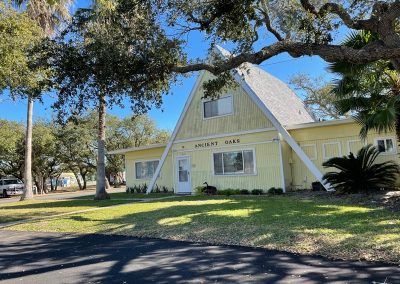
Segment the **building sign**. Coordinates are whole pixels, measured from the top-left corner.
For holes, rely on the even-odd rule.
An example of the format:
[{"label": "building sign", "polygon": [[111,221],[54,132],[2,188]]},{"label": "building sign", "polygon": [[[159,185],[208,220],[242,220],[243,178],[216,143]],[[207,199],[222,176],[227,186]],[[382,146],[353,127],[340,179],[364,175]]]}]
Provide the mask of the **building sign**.
[{"label": "building sign", "polygon": [[[195,149],[208,148],[220,146],[222,144],[218,141],[205,141],[195,144],[194,147]],[[229,139],[224,141],[224,144],[227,145],[238,144],[240,143],[240,139],[236,138],[238,139]]]}]

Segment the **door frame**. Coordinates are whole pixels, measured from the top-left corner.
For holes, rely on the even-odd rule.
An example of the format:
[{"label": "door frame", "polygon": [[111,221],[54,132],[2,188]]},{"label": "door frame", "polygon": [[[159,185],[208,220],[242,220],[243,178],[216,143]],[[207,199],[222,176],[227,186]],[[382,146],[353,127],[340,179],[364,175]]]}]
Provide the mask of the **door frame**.
[{"label": "door frame", "polygon": [[[192,193],[192,173],[191,175],[192,170],[191,161],[191,157],[187,155],[183,155],[181,156],[176,156],[175,159],[175,170],[174,177],[175,175],[176,188],[175,193],[177,194],[181,194]],[[179,167],[178,160],[183,159],[187,159],[188,163],[188,181],[190,189],[190,191],[184,192],[179,192]]]}]

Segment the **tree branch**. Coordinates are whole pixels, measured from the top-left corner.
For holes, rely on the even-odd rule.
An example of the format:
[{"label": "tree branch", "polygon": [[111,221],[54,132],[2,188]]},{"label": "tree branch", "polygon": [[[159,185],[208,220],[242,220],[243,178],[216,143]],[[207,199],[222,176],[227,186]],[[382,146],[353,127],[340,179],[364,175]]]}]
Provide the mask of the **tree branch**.
[{"label": "tree branch", "polygon": [[270,16],[269,16],[267,4],[265,0],[262,0],[261,3],[261,9],[259,9],[263,16],[263,21],[266,27],[266,29],[274,35],[278,41],[283,41],[283,38],[276,29],[273,28],[271,23]]},{"label": "tree branch", "polygon": [[287,52],[293,57],[308,56],[318,56],[328,62],[346,61],[355,64],[362,64],[384,59],[391,60],[389,59],[400,58],[400,48],[391,48],[380,45],[376,45],[367,49],[356,49],[349,47],[337,45],[311,44],[302,43],[287,41],[281,41],[265,47],[259,51],[254,53],[243,53],[233,57],[217,65],[210,63],[201,63],[191,64],[184,66],[178,66],[172,67],[172,71],[179,73],[187,73],[195,71],[205,70],[217,75],[235,68],[246,62],[258,65],[268,59],[282,53]]},{"label": "tree branch", "polygon": [[318,11],[315,6],[311,4],[309,0],[300,0],[301,4],[305,10],[315,15],[315,16],[322,17],[329,13],[335,14],[340,17],[346,26],[353,29],[360,30],[364,29],[367,30],[374,30],[375,19],[371,18],[366,20],[354,20],[346,10],[343,6],[335,3],[325,3]]}]

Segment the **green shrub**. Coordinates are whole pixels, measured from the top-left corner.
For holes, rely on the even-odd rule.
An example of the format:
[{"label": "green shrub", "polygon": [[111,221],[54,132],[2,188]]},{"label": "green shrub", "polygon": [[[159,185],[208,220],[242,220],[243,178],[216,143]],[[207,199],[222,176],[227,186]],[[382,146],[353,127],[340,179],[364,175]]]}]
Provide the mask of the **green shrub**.
[{"label": "green shrub", "polygon": [[277,195],[283,194],[283,190],[284,189],[280,188],[271,187],[268,191],[267,190],[268,194]]},{"label": "green shrub", "polygon": [[392,161],[380,163],[374,163],[380,153],[378,149],[371,145],[367,145],[358,151],[356,156],[352,153],[346,156],[332,158],[322,164],[326,168],[336,168],[338,171],[326,173],[323,177],[324,181],[330,184],[340,193],[348,193],[369,192],[378,190],[382,188],[393,188],[397,180],[399,173],[399,167],[396,163]]},{"label": "green shrub", "polygon": [[241,191],[240,189],[240,194],[243,195],[249,195],[250,193],[250,191],[246,189],[242,189]]},{"label": "green shrub", "polygon": [[239,195],[240,193],[240,189],[226,189],[222,190],[218,190],[217,192],[217,195],[224,195],[228,196],[233,195]]},{"label": "green shrub", "polygon": [[162,192],[164,193],[168,193],[169,191],[168,187],[164,186],[162,186]]},{"label": "green shrub", "polygon": [[261,189],[253,189],[251,192],[252,195],[262,195],[263,194],[263,190]]}]

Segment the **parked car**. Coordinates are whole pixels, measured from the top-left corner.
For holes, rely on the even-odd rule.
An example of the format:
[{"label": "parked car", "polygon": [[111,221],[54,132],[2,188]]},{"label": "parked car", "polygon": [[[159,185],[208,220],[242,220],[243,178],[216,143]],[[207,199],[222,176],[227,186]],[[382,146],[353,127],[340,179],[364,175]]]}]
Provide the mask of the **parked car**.
[{"label": "parked car", "polygon": [[0,193],[3,198],[10,197],[8,196],[13,196],[22,195],[24,187],[24,186],[23,182],[19,179],[15,178],[6,178],[4,179],[0,179]]}]

